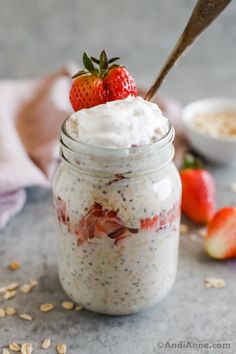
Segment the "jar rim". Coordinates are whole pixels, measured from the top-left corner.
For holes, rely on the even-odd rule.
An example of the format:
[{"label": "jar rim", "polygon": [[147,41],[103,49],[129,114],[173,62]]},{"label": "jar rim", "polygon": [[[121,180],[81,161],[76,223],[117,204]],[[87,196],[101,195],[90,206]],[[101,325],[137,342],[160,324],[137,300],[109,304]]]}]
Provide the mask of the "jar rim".
[{"label": "jar rim", "polygon": [[70,150],[75,153],[86,155],[92,155],[98,157],[105,157],[118,158],[128,156],[134,156],[136,157],[152,151],[160,151],[168,145],[173,142],[175,134],[174,129],[168,119],[168,130],[164,136],[160,139],[153,143],[146,145],[134,146],[126,148],[109,148],[96,146],[81,142],[73,138],[68,132],[66,128],[66,123],[70,117],[66,117],[68,118],[63,122],[61,129],[61,144]]}]

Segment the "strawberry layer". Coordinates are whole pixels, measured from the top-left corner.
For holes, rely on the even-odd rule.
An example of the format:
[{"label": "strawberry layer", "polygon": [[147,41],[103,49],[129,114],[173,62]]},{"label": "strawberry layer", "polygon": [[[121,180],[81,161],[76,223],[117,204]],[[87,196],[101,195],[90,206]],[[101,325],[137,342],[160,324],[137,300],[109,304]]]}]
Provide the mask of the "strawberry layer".
[{"label": "strawberry layer", "polygon": [[118,211],[105,209],[101,204],[95,202],[89,209],[87,213],[76,223],[72,223],[68,214],[66,207],[66,203],[59,196],[54,200],[58,221],[66,226],[68,232],[76,236],[77,238],[77,244],[80,245],[94,238],[108,237],[114,240],[115,245],[120,241],[132,235],[142,231],[154,231],[156,232],[170,226],[175,220],[179,218],[180,212],[178,205],[174,205],[174,207],[168,211],[150,218],[150,217],[141,218],[139,224],[136,228],[127,226],[118,215]]}]

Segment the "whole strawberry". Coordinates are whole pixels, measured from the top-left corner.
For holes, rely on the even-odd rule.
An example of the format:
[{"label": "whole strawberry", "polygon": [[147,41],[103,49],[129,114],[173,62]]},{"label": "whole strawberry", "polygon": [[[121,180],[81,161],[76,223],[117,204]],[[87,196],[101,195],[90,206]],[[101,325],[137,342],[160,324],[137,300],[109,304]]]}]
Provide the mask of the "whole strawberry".
[{"label": "whole strawberry", "polygon": [[218,211],[213,218],[209,224],[204,246],[207,253],[213,258],[222,260],[236,257],[236,207],[226,206]]},{"label": "whole strawberry", "polygon": [[181,179],[182,183],[182,201],[181,208],[182,212],[188,216],[191,220],[198,224],[205,224],[209,222],[212,218],[214,214],[215,210],[215,183],[212,175],[206,170],[201,167],[201,162],[190,154],[186,154],[184,165],[180,172]]},{"label": "whole strawberry", "polygon": [[[134,80],[125,67],[113,63],[120,58],[116,57],[109,60],[104,50],[103,49],[99,59],[89,57],[87,53],[83,53],[83,62],[85,69],[80,71],[75,75],[73,77],[74,80],[70,92],[70,101],[75,111],[85,108],[88,108],[114,100],[125,99],[130,95],[137,96],[137,88]],[[98,69],[94,64],[94,63],[98,65]]]}]

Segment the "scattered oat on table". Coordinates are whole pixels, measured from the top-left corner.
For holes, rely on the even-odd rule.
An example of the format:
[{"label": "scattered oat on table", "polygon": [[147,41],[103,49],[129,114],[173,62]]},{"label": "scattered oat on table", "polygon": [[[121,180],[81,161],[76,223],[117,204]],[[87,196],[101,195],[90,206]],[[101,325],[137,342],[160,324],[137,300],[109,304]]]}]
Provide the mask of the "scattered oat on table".
[{"label": "scattered oat on table", "polygon": [[8,266],[9,269],[13,271],[17,270],[21,268],[21,264],[17,261],[12,261],[14,262],[11,262]]},{"label": "scattered oat on table", "polygon": [[30,343],[24,343],[23,345],[22,343],[21,352],[23,354],[31,354],[33,350],[32,344]]},{"label": "scattered oat on table", "polygon": [[58,344],[56,347],[56,349],[58,353],[59,354],[66,354],[67,350],[67,346],[64,344]]},{"label": "scattered oat on table", "polygon": [[41,345],[41,348],[44,349],[48,349],[50,347],[51,343],[51,339],[49,338],[45,338],[47,339],[44,339]]},{"label": "scattered oat on table", "polygon": [[16,291],[14,290],[10,291],[6,291],[3,296],[4,299],[7,300],[11,299],[11,298],[15,297],[16,293]]},{"label": "scattered oat on table", "polygon": [[197,232],[198,236],[199,236],[203,238],[205,238],[207,234],[207,229],[205,228],[200,228],[200,230],[199,228]]},{"label": "scattered oat on table", "polygon": [[46,303],[41,305],[40,306],[40,310],[43,312],[48,312],[52,310],[53,310],[54,306],[52,303]]},{"label": "scattered oat on table", "polygon": [[32,286],[30,284],[26,283],[27,284],[23,284],[20,288],[20,292],[23,293],[28,293],[32,290]]},{"label": "scattered oat on table", "polygon": [[38,283],[38,281],[36,279],[32,279],[29,283],[33,289]]},{"label": "scattered oat on table", "polygon": [[7,290],[10,291],[15,290],[19,287],[19,283],[15,282],[10,283],[7,287]]},{"label": "scattered oat on table", "polygon": [[5,317],[6,313],[5,314],[5,309],[4,308],[0,308],[0,318],[1,318]]},{"label": "scattered oat on table", "polygon": [[16,309],[13,307],[9,306],[5,308],[5,313],[9,316],[15,315],[16,313]]},{"label": "scattered oat on table", "polygon": [[208,288],[224,288],[226,284],[224,280],[224,279],[219,278],[215,278],[207,277],[209,278],[205,278],[204,283],[205,283],[205,287]]},{"label": "scattered oat on table", "polygon": [[9,349],[13,351],[14,352],[20,352],[21,350],[21,346],[18,344],[14,342],[10,344],[9,345]]},{"label": "scattered oat on table", "polygon": [[22,314],[20,314],[19,317],[24,320],[28,321],[32,321],[33,318],[28,314],[24,313]]},{"label": "scattered oat on table", "polygon": [[23,284],[20,288],[20,292],[24,293],[28,293],[32,291],[32,290],[37,284],[37,280],[34,279],[32,280],[28,283]]},{"label": "scattered oat on table", "polygon": [[77,305],[75,308],[75,311],[79,311],[78,312],[83,310],[83,307],[81,305]]},{"label": "scattered oat on table", "polygon": [[75,306],[73,302],[68,301],[64,301],[62,304],[62,307],[67,310],[72,310],[74,307]]},{"label": "scattered oat on table", "polygon": [[2,295],[7,291],[7,287],[0,287],[0,295]]},{"label": "scattered oat on table", "polygon": [[9,350],[5,348],[3,348],[3,354],[10,354]]},{"label": "scattered oat on table", "polygon": [[188,225],[181,223],[180,228],[180,233],[181,235],[185,235],[189,233],[189,229]]}]

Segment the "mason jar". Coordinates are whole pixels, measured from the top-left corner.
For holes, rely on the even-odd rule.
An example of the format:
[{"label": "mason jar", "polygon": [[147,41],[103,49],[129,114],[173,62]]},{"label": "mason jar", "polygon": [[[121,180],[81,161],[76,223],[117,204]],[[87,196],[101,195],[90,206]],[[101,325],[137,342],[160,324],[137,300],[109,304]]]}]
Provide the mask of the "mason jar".
[{"label": "mason jar", "polygon": [[102,148],[84,144],[73,139],[66,131],[66,122],[62,125],[61,140],[61,152],[62,162],[54,178],[53,191],[57,228],[59,278],[65,291],[72,300],[90,310],[107,314],[118,315],[135,313],[158,303],[170,291],[175,279],[177,266],[179,235],[181,185],[179,175],[173,161],[174,150],[173,146],[174,130],[170,124],[167,134],[160,140],[150,145],[119,149]]}]

